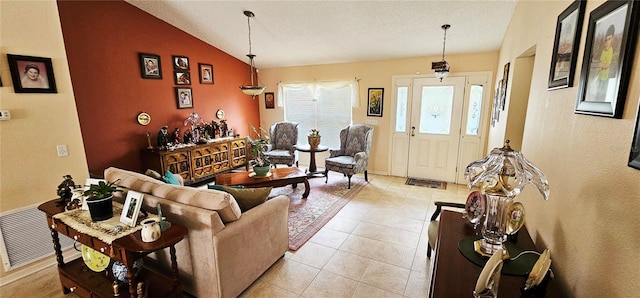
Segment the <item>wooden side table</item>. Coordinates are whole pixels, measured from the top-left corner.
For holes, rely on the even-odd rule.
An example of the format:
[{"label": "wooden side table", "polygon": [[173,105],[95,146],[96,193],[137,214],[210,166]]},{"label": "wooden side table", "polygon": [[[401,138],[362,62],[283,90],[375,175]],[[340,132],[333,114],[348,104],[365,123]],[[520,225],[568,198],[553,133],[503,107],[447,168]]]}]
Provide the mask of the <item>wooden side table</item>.
[{"label": "wooden side table", "polygon": [[329,150],[329,146],[321,145],[315,148],[311,148],[307,143],[306,145],[295,145],[295,149],[302,152],[306,152],[310,153],[310,164],[308,169],[306,173],[310,178],[317,177],[324,177],[325,175],[323,171],[317,171],[315,156],[315,152],[324,152]]},{"label": "wooden side table", "polygon": [[[139,282],[144,282],[149,292],[145,293],[145,297],[183,297],[178,272],[175,244],[181,241],[187,234],[187,228],[177,223],[172,223],[171,227],[162,233],[160,239],[149,243],[143,242],[139,231],[114,240],[110,245],[92,236],[78,232],[53,216],[64,211],[64,206],[56,206],[56,200],[51,200],[40,205],[38,209],[45,213],[53,241],[63,293],[73,292],[82,297],[138,297],[136,288]],[[62,254],[59,238],[59,232],[109,257],[113,260],[122,262],[127,268],[127,279],[130,281],[128,291],[120,291],[117,296],[114,291],[112,274],[96,273],[88,269],[80,257],[65,264]],[[149,270],[145,270],[137,277],[133,275],[133,265],[135,261],[153,252],[169,247],[170,251],[172,275],[168,276]]]}]

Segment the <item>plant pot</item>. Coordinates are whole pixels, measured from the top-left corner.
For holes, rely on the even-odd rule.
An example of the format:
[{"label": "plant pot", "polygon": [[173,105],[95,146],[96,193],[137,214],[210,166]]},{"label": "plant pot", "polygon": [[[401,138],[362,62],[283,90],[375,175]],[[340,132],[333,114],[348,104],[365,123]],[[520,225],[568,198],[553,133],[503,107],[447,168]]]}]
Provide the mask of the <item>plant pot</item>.
[{"label": "plant pot", "polygon": [[317,148],[319,146],[321,139],[321,137],[319,136],[308,136],[308,142],[311,148]]},{"label": "plant pot", "polygon": [[109,219],[113,217],[112,200],[113,196],[108,196],[110,197],[100,199],[88,198],[86,201],[88,206],[92,221],[100,221]]},{"label": "plant pot", "polygon": [[256,174],[256,176],[262,177],[266,176],[269,172],[271,167],[270,165],[266,166],[255,166],[254,165],[253,170]]}]

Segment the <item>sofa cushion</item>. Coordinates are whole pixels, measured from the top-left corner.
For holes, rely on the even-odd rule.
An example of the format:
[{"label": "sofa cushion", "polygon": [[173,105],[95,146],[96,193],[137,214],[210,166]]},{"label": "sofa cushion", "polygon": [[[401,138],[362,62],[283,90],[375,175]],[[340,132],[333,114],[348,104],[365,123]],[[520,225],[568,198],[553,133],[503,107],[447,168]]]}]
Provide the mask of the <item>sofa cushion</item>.
[{"label": "sofa cushion", "polygon": [[167,170],[166,169],[165,174],[163,177],[163,181],[169,184],[177,185],[181,185],[180,181],[179,181],[171,171]]},{"label": "sofa cushion", "polygon": [[222,186],[222,190],[231,194],[235,198],[239,205],[242,212],[245,212],[265,202],[267,198],[271,191],[272,187],[254,188],[239,188],[226,186]]},{"label": "sofa cushion", "polygon": [[241,209],[233,196],[228,193],[220,191],[207,189],[199,189],[177,185],[167,184],[142,174],[126,170],[110,167],[104,171],[105,180],[114,181],[119,178],[117,185],[123,187],[181,203],[205,209],[216,211],[224,223],[239,220],[241,214]]}]

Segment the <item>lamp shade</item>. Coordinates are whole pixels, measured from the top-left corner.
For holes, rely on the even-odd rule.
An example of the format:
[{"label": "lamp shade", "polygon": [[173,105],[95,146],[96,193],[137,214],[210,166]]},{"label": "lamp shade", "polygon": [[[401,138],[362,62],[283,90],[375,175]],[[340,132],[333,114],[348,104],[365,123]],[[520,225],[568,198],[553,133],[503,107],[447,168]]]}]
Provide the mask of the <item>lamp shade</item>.
[{"label": "lamp shade", "polygon": [[240,86],[240,88],[244,94],[252,96],[255,96],[263,93],[266,87],[267,86],[250,86],[242,85],[244,86]]}]

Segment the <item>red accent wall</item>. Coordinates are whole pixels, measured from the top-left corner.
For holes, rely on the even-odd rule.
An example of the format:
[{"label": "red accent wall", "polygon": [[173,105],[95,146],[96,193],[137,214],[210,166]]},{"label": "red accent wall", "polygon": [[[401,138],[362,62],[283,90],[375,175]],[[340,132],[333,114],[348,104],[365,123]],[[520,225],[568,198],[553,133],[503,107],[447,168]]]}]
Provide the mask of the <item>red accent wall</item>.
[{"label": "red accent wall", "polygon": [[[169,125],[169,133],[177,126],[183,133],[186,128],[183,124],[184,119],[194,110],[206,121],[216,120],[215,115],[218,108],[225,111],[228,125],[238,134],[246,136],[250,129],[249,123],[260,125],[258,100],[254,101],[240,91],[239,86],[249,79],[249,65],[149,14],[123,1],[58,1],[59,13],[83,140],[90,172],[101,175],[104,169],[113,166],[143,172],[139,151],[147,147],[146,131],[151,134],[151,142],[155,147],[157,134],[163,125]],[[171,61],[172,55],[189,57],[191,81],[191,86],[193,98],[193,109],[178,109],[175,91],[174,73]],[[162,80],[141,78],[139,53],[155,54],[161,56]],[[214,71],[214,85],[200,84],[197,67],[198,63],[212,64]],[[137,123],[137,115],[143,111],[151,115],[151,123],[145,127]]]}]

